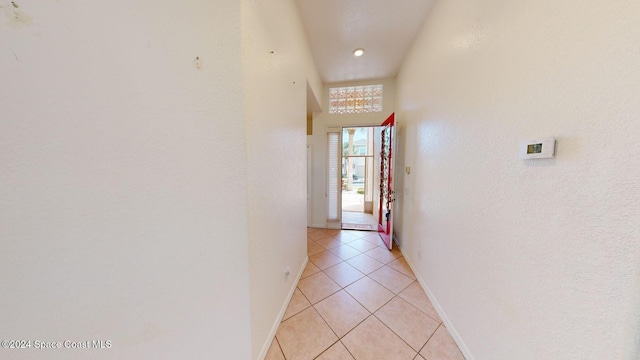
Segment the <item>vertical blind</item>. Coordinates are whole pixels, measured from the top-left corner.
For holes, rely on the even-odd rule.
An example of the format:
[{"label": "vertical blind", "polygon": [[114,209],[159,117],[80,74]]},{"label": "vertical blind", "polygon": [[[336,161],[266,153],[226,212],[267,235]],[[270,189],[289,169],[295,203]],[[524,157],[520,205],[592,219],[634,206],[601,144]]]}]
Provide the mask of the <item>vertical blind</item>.
[{"label": "vertical blind", "polygon": [[340,207],[339,196],[341,183],[340,164],[340,129],[333,132],[329,130],[327,138],[328,138],[328,182],[327,180],[328,187],[327,191],[328,209],[327,219],[328,223],[333,222],[338,222],[340,219]]}]

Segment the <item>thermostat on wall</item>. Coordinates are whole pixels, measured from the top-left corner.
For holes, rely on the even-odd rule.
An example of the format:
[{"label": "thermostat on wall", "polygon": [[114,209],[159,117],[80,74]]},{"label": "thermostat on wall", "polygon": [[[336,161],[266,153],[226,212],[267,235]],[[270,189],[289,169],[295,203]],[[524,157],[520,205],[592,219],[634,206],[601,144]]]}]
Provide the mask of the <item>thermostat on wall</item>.
[{"label": "thermostat on wall", "polygon": [[555,138],[546,138],[548,139],[538,140],[526,141],[522,143],[520,151],[520,155],[521,159],[538,159],[551,158],[555,157],[556,142]]}]

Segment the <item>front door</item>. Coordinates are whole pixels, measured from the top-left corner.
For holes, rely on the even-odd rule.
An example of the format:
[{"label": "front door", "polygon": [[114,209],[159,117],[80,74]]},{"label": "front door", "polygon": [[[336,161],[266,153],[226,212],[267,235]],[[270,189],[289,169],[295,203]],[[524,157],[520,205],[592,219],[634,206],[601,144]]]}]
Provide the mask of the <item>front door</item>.
[{"label": "front door", "polygon": [[389,249],[392,249],[393,237],[393,220],[392,205],[395,200],[395,195],[393,189],[393,151],[395,143],[395,125],[394,112],[380,125],[383,127],[381,134],[380,173],[380,192],[378,220],[378,231],[382,239]]}]

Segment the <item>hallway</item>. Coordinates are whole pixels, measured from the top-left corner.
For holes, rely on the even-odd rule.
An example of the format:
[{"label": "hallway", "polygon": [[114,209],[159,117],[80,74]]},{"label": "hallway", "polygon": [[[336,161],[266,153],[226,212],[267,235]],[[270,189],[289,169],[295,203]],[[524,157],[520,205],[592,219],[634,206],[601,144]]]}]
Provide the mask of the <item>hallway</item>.
[{"label": "hallway", "polygon": [[309,260],[288,307],[267,356],[266,360],[324,359],[328,360],[345,359],[371,359],[464,360],[463,356],[450,336],[399,250],[388,251],[380,241],[377,233],[360,231],[344,231],[309,228],[307,236]]}]

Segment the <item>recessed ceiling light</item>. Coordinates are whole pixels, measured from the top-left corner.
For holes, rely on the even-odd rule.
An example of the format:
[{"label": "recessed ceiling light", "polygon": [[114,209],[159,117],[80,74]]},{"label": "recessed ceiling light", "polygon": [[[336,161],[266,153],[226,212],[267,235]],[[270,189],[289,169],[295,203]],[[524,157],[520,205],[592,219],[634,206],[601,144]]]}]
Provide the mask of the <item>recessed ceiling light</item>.
[{"label": "recessed ceiling light", "polygon": [[358,48],[353,51],[354,56],[359,57],[363,55],[365,51],[364,49],[360,48]]}]

